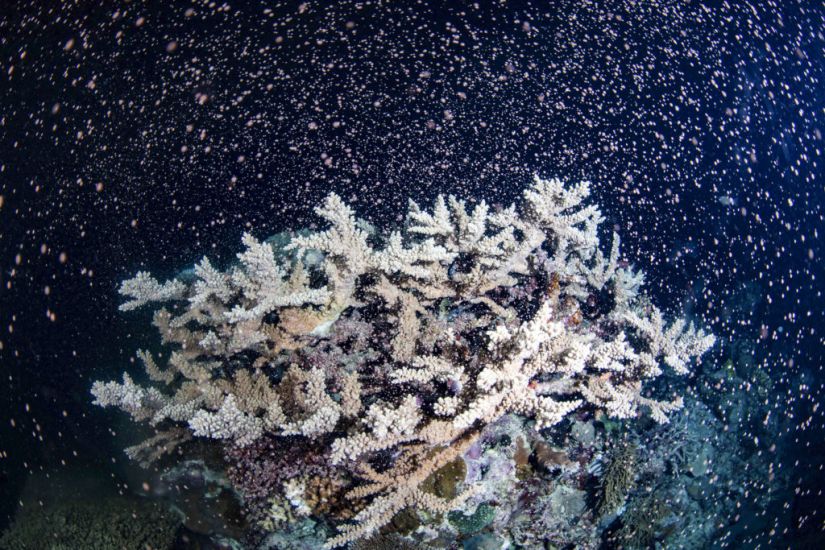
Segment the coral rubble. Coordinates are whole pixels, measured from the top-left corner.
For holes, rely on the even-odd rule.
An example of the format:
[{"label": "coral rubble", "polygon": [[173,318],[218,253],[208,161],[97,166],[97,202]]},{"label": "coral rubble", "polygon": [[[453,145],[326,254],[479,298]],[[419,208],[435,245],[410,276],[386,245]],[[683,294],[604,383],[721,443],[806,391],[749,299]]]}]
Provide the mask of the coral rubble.
[{"label": "coral rubble", "polygon": [[[185,445],[189,436],[216,439],[224,444],[234,478],[265,526],[312,517],[334,523],[338,532],[325,540],[328,548],[370,538],[406,509],[458,525],[492,522],[497,512],[481,501],[483,481],[459,480],[460,489],[435,490],[456,471],[455,461],[474,453],[482,434],[511,414],[530,419],[536,430],[552,427],[576,410],[598,410],[615,419],[634,418],[645,408],[660,425],[668,423],[668,414],[684,405],[680,394],[661,399],[646,394],[644,382],[661,376],[665,365],[676,374],[687,374],[692,361],[714,345],[714,337],[680,318],[667,325],[660,310],[640,291],[644,276],[620,262],[618,236],[613,235],[609,255],[599,248],[600,210],[587,202],[590,186],[536,178],[520,205],[494,211],[483,201],[471,208],[457,197],[439,197],[430,211],[411,201],[404,228],[388,232],[371,231],[337,195],[331,194],[315,212],[329,224],[325,230],[298,233],[280,250],[245,233],[237,264],[222,272],[205,258],[195,266],[195,280],[175,279],[162,283],[143,271],[121,284],[125,311],[149,304],[163,304],[153,319],[171,353],[162,369],[147,352],[140,352],[151,385],[139,385],[125,372],[121,382],[96,382],[91,390],[99,406],[115,406],[171,435],[158,437],[159,442]],[[573,508],[581,514],[581,491],[561,487],[545,497],[550,508]],[[538,445],[540,461],[575,473],[572,460],[546,446]],[[519,471],[525,472],[529,447],[524,435],[518,443]]]}]

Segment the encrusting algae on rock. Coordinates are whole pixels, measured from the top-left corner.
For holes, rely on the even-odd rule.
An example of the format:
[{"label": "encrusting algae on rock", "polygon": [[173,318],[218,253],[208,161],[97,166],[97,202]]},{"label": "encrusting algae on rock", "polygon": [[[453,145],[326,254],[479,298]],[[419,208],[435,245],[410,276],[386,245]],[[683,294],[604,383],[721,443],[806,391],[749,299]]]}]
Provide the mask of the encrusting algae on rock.
[{"label": "encrusting algae on rock", "polygon": [[[163,369],[143,356],[152,385],[139,385],[125,372],[122,382],[96,382],[91,390],[98,405],[117,407],[163,431],[186,427],[193,436],[221,441],[236,473],[248,471],[263,487],[246,486],[241,489],[254,508],[288,507],[292,516],[311,516],[336,524],[339,533],[325,540],[329,549],[374,535],[404,509],[421,510],[440,518],[454,510],[479,513],[462,507],[481,491],[475,484],[458,483],[455,490],[439,490],[432,474],[445,471],[471,449],[487,426],[512,413],[531,419],[537,431],[554,426],[575,410],[598,410],[613,418],[634,418],[643,408],[660,424],[684,404],[679,394],[658,400],[644,394],[644,382],[660,376],[664,364],[677,374],[687,374],[692,361],[714,345],[714,337],[678,318],[668,326],[660,310],[641,293],[643,275],[620,262],[618,235],[614,235],[608,255],[599,247],[600,210],[587,202],[590,186],[537,178],[520,204],[493,212],[483,201],[472,207],[456,197],[438,197],[430,211],[411,201],[403,229],[369,232],[337,194],[331,194],[315,212],[328,223],[325,230],[297,234],[281,252],[245,233],[238,263],[221,272],[205,258],[195,267],[195,281],[172,280],[162,283],[143,271],[120,285],[124,311],[151,304],[166,304],[155,316],[155,323],[172,352]],[[334,485],[319,486],[286,482],[322,475],[337,480]],[[351,521],[334,520],[329,514],[346,507],[340,503],[352,503]],[[286,464],[291,476],[261,468],[263,464]],[[298,444],[304,452],[290,455],[290,447]],[[611,297],[593,306],[594,295]]]}]

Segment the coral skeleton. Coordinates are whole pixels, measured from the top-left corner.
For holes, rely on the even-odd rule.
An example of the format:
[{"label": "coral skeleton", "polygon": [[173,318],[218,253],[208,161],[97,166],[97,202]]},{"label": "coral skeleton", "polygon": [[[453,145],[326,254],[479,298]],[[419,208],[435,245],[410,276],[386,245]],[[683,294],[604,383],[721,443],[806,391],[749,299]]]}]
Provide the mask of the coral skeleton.
[{"label": "coral skeleton", "polygon": [[[584,406],[616,418],[635,418],[643,408],[660,424],[684,404],[678,394],[664,401],[645,394],[645,382],[661,376],[664,365],[679,376],[688,373],[693,362],[714,344],[714,337],[681,318],[666,325],[663,314],[642,293],[643,273],[622,265],[617,234],[606,255],[599,246],[600,210],[589,202],[589,184],[566,186],[558,179],[538,179],[524,192],[522,204],[494,211],[483,201],[473,205],[453,196],[438,196],[430,211],[411,200],[404,227],[386,232],[370,230],[334,192],[315,211],[328,225],[323,231],[301,231],[280,251],[246,233],[237,263],[222,272],[205,257],[195,267],[195,281],[181,278],[161,283],[143,271],[120,285],[124,312],[149,304],[165,304],[153,317],[162,339],[173,350],[163,369],[148,352],[139,352],[151,385],[141,386],[124,372],[122,382],[96,382],[92,388],[96,405],[117,407],[162,429],[188,429],[192,436],[217,440],[240,455],[254,457],[260,441],[282,441],[285,450],[298,438],[347,484],[340,497],[356,507],[352,523],[338,523],[339,534],[326,541],[329,549],[372,536],[405,507],[444,513],[458,507],[478,490],[470,484],[451,501],[422,489],[425,479],[469,449],[486,427],[507,415],[520,415],[533,421],[537,431],[552,427]],[[266,502],[279,497],[300,517],[316,513],[305,493],[305,482],[296,478],[270,487]]]}]

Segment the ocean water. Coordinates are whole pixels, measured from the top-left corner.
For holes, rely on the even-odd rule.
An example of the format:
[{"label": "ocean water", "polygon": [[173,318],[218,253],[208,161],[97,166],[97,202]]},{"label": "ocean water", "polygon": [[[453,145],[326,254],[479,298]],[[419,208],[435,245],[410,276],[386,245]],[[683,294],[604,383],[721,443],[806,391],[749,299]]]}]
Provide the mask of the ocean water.
[{"label": "ocean water", "polygon": [[[825,9],[817,2],[564,2],[535,2],[6,2],[0,11],[0,548],[318,548],[345,543],[354,548],[825,548],[823,365],[825,358],[823,119],[825,107]],[[159,368],[147,370],[137,351],[147,351]],[[665,330],[652,329],[655,310],[661,312]],[[149,272],[158,286],[132,279]],[[640,288],[626,281],[644,271]],[[438,195],[447,199],[438,224]],[[611,259],[615,233],[622,245]]]}]

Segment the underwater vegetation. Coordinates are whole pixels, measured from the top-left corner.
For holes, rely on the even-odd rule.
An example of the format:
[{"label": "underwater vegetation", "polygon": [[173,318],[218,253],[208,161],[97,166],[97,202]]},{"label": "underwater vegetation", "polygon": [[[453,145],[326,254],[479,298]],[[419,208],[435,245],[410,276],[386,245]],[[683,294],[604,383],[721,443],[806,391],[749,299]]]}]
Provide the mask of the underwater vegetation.
[{"label": "underwater vegetation", "polygon": [[[582,465],[530,433],[549,431],[571,415],[601,413],[613,419],[633,419],[644,413],[660,426],[685,405],[679,392],[659,388],[654,394],[644,385],[665,374],[687,375],[694,361],[714,345],[715,337],[681,318],[670,322],[642,291],[643,274],[620,261],[619,237],[614,233],[607,253],[600,247],[601,210],[588,201],[590,186],[537,178],[518,205],[492,210],[484,201],[472,206],[455,196],[439,197],[429,211],[412,200],[402,229],[377,231],[333,193],[315,210],[328,227],[295,235],[279,249],[246,233],[238,262],[222,272],[205,257],[195,266],[194,275],[160,282],[144,271],[120,284],[123,312],[161,303],[152,320],[171,353],[165,361],[139,350],[149,383],[139,384],[126,372],[120,382],[96,382],[91,389],[97,405],[118,408],[156,428],[158,434],[126,452],[146,462],[198,438],[223,445],[231,479],[236,481],[251,520],[273,548],[318,539],[329,549],[368,538],[389,526],[401,534],[415,533],[430,544],[458,536],[470,547],[483,547],[516,510],[504,511],[516,482],[530,478],[533,470],[576,476]],[[604,472],[598,514],[611,514],[621,505],[633,482],[636,450],[626,444],[616,447]],[[586,511],[582,489],[559,484],[532,498],[544,502],[544,522]],[[593,426],[581,425],[577,437],[594,439]],[[277,538],[291,532],[293,543]]]}]

